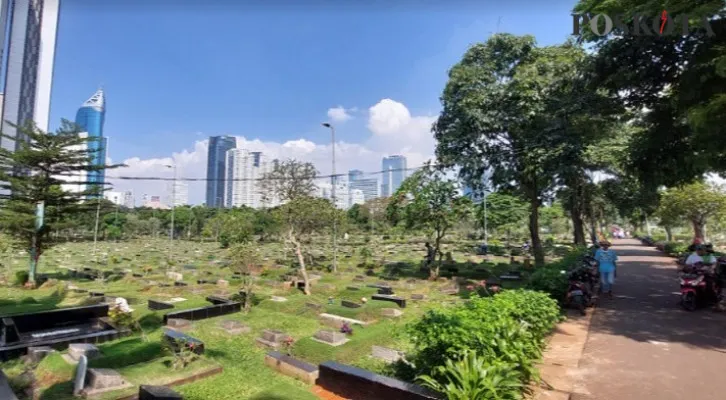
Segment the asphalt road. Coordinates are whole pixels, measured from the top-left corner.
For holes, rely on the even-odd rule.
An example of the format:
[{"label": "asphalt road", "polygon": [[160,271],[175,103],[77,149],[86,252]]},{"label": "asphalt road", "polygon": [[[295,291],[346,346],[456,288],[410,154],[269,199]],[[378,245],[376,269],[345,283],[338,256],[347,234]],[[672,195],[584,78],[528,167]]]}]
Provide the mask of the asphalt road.
[{"label": "asphalt road", "polygon": [[681,310],[679,304],[679,283],[674,260],[653,248],[644,246],[633,238],[613,241],[613,248],[619,255],[618,273],[612,299],[602,298],[594,314],[584,352],[578,367],[573,400],[684,400],[726,400],[726,314],[705,309],[689,312]]}]

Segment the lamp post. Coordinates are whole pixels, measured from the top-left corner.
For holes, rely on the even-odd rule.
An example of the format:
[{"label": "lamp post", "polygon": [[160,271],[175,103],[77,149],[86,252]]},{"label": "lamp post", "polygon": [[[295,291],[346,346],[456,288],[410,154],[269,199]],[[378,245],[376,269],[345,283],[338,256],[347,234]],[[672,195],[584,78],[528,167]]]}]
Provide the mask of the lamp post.
[{"label": "lamp post", "polygon": [[175,163],[171,165],[166,165],[167,168],[173,169],[172,193],[171,204],[171,219],[170,223],[169,244],[169,250],[168,259],[171,260],[171,253],[173,245],[174,229],[174,217],[176,194],[176,178],[177,172],[176,165]]},{"label": "lamp post", "polygon": [[336,189],[337,183],[335,155],[335,129],[333,125],[329,123],[323,123],[322,125],[330,129],[331,131],[332,155],[332,188],[331,195],[333,202],[334,207],[333,230],[333,271],[336,272],[337,270],[337,206]]}]

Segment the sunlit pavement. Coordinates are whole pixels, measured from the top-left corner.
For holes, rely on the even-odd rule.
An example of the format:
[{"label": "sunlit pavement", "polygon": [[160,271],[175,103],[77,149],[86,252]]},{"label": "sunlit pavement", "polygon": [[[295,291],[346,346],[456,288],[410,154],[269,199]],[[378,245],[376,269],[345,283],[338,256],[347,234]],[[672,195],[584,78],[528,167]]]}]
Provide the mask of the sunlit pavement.
[{"label": "sunlit pavement", "polygon": [[691,313],[680,309],[678,276],[674,260],[651,247],[644,246],[634,239],[613,240],[613,248],[619,255],[618,270],[613,299],[602,297],[591,321],[590,330],[583,355],[579,363],[571,400],[679,399],[718,400],[726,398],[726,315],[704,308]]}]

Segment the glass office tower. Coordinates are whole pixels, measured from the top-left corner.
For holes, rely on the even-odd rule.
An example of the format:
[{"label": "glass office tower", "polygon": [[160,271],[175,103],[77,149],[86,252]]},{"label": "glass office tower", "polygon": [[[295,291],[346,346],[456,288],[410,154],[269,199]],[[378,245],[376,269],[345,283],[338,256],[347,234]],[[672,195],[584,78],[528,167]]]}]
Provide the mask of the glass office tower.
[{"label": "glass office tower", "polygon": [[226,174],[225,167],[227,151],[236,148],[236,138],[231,136],[214,136],[209,138],[208,149],[207,172],[206,199],[206,207],[223,207],[225,202],[225,182]]},{"label": "glass office tower", "polygon": [[[103,135],[103,129],[105,117],[105,97],[103,89],[99,89],[85,102],[77,112],[75,122],[80,128],[82,132],[86,132],[90,139],[88,143],[88,149],[92,156],[91,164],[99,166],[105,165],[106,155],[106,148],[107,142]],[[98,171],[89,171],[87,180],[89,185],[89,189],[95,186],[102,190],[105,182],[105,170]]]}]

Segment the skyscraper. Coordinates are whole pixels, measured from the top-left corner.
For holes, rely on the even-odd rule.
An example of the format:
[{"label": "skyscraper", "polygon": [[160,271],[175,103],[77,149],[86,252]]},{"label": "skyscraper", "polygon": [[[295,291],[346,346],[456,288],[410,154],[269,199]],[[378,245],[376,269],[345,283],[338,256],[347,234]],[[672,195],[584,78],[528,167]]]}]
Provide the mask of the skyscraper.
[{"label": "skyscraper", "polygon": [[[105,96],[102,89],[98,89],[89,99],[84,102],[77,112],[75,122],[82,131],[87,133],[90,139],[87,143],[92,159],[90,164],[100,166],[105,165],[107,143],[107,139],[103,136],[103,129],[105,117]],[[88,171],[88,178],[89,185],[97,186],[102,190],[105,183],[105,170],[99,171]]]},{"label": "skyscraper", "polygon": [[364,174],[363,171],[359,170],[349,170],[348,177],[349,184],[357,180],[362,178]]},{"label": "skyscraper", "polygon": [[364,201],[366,201],[380,197],[380,184],[378,178],[364,178],[364,174],[363,171],[357,170],[350,170],[348,174],[350,191],[359,190],[363,193]]},{"label": "skyscraper", "polygon": [[382,169],[383,173],[382,176],[381,195],[385,197],[392,196],[399,187],[406,177],[407,161],[405,157],[400,155],[392,155],[394,156],[384,157],[382,161]]},{"label": "skyscraper", "polygon": [[0,83],[0,127],[3,133],[14,139],[0,138],[0,147],[14,152],[17,146],[16,142],[18,133],[7,121],[21,126],[31,120],[43,131],[48,131],[51,92],[60,0],[0,0],[0,75],[3,79]]},{"label": "skyscraper", "polygon": [[225,191],[225,200],[224,205],[227,207],[236,207],[245,206],[253,208],[258,208],[275,205],[264,203],[261,189],[260,180],[264,175],[272,170],[274,162],[270,162],[261,152],[252,152],[242,149],[232,149],[227,151]]},{"label": "skyscraper", "polygon": [[177,180],[170,183],[168,187],[168,205],[176,207],[183,206],[188,204],[188,194],[189,190],[187,182]]},{"label": "skyscraper", "polygon": [[229,136],[214,136],[209,138],[208,150],[207,171],[206,202],[206,207],[223,207],[225,203],[225,183],[226,175],[225,171],[227,151],[236,148],[236,138]]}]

